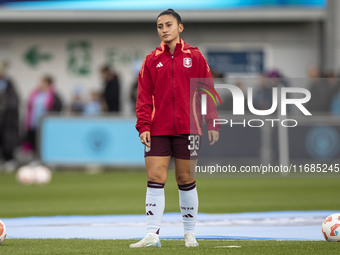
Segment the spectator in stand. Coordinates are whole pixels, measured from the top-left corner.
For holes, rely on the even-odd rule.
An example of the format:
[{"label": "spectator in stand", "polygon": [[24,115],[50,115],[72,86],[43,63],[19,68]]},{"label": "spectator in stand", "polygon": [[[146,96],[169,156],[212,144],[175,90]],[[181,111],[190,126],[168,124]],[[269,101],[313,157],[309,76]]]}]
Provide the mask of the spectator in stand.
[{"label": "spectator in stand", "polygon": [[110,112],[119,112],[120,110],[120,84],[118,75],[114,72],[112,71],[108,65],[106,65],[101,68],[101,75],[104,87],[103,93],[102,95],[106,105],[107,105],[107,111]]},{"label": "spectator in stand", "polygon": [[60,112],[62,109],[62,102],[55,90],[54,82],[52,77],[48,75],[42,76],[42,78],[36,89],[30,94],[28,101],[25,123],[26,133],[27,131],[24,147],[26,149],[36,152],[36,138],[37,130],[39,127],[39,122],[42,117],[51,112]]},{"label": "spectator in stand", "polygon": [[84,110],[84,104],[82,96],[82,92],[81,88],[77,87],[74,90],[73,96],[70,108],[71,113],[76,114],[82,114]]},{"label": "spectator in stand", "polygon": [[265,110],[269,109],[272,105],[272,87],[273,85],[271,81],[266,73],[264,73],[260,75],[260,77],[258,87],[254,95],[253,103],[255,108],[259,110]]},{"label": "spectator in stand", "polygon": [[84,110],[84,115],[89,115],[87,116],[93,115],[97,115],[101,114],[102,110],[102,104],[101,100],[100,93],[96,92],[97,91],[92,91],[90,95],[90,101],[85,105]]},{"label": "spectator in stand", "polygon": [[276,69],[273,69],[261,74],[259,78],[259,82],[257,91],[255,92],[254,97],[253,103],[255,108],[259,110],[267,110],[271,108],[273,103],[273,88],[286,87],[288,86],[288,81],[280,71]]},{"label": "spectator in stand", "polygon": [[272,87],[287,87],[288,85],[288,83],[284,76],[279,70],[275,69],[271,70],[266,73],[267,78],[269,78],[272,84],[271,88]]},{"label": "spectator in stand", "polygon": [[308,70],[308,75],[311,81],[310,82],[309,89],[311,93],[311,98],[308,104],[307,109],[313,114],[320,112],[318,113],[329,113],[330,109],[330,97],[329,99],[330,91],[330,84],[329,84],[327,79],[325,79],[326,77],[321,75],[319,69],[316,67],[310,67]]},{"label": "spectator in stand", "polygon": [[11,171],[15,169],[14,154],[14,149],[18,146],[19,140],[19,99],[13,83],[10,79],[6,77],[5,72],[7,68],[7,64],[0,62],[0,159],[2,158],[6,162],[4,166],[5,170]]}]

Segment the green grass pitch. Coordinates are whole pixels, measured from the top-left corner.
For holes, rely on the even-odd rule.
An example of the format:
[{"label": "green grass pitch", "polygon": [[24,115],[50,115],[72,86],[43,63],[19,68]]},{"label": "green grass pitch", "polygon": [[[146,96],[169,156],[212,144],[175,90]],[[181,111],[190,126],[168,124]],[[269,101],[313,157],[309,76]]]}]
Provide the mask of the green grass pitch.
[{"label": "green grass pitch", "polygon": [[[116,214],[143,214],[146,186],[146,175],[144,171],[122,171],[91,174],[72,172],[62,172],[54,173],[52,183],[46,186],[23,186],[17,183],[14,174],[0,174],[0,218],[31,216]],[[220,213],[260,211],[293,210],[339,210],[340,204],[338,197],[339,179],[318,179],[288,178],[266,179],[254,178],[250,179],[238,178],[199,178],[197,182],[200,204],[199,212]],[[254,254],[337,254],[340,249],[339,243],[296,241],[203,240],[199,240],[200,248],[185,248],[182,240],[162,240],[162,254]],[[50,239],[46,240],[30,239],[7,239],[0,248],[0,255],[5,254],[147,254],[156,252],[155,248],[149,249],[129,249],[128,245],[135,240],[110,240]],[[166,194],[166,212],[179,212],[178,199],[178,194],[173,171],[169,171],[168,179],[165,190]],[[229,248],[225,246],[242,246],[238,248]]]},{"label": "green grass pitch", "polygon": [[[71,239],[9,239],[4,242],[0,249],[0,254],[17,255],[23,254],[32,255],[45,255],[56,254],[60,255],[97,254],[143,254],[147,255],[152,254],[169,254],[173,255],[180,254],[196,254],[200,255],[215,254],[239,254],[278,255],[297,254],[302,255],[339,254],[339,243],[329,243],[325,241],[259,241],[237,240],[199,240],[200,247],[190,248],[185,248],[183,240],[161,240],[162,244],[162,248],[137,248],[133,249],[127,247],[136,240],[93,240]],[[226,246],[241,246],[239,247],[229,248]]]}]

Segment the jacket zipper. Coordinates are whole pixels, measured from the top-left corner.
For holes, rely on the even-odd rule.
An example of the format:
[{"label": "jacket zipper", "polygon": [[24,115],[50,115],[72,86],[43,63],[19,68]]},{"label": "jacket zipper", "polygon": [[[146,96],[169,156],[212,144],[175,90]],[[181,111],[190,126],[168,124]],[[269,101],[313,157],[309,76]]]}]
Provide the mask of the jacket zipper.
[{"label": "jacket zipper", "polygon": [[172,92],[173,108],[173,116],[174,128],[175,134],[177,134],[176,129],[175,113],[175,107],[174,92],[174,78],[173,63],[174,56],[173,53],[171,57],[172,59]]}]

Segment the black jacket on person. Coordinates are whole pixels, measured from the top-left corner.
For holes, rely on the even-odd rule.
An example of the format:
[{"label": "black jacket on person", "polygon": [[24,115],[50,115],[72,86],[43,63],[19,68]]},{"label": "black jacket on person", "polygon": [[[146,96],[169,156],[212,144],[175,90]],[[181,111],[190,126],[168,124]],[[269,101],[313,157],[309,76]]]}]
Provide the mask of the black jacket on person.
[{"label": "black jacket on person", "polygon": [[119,112],[120,110],[120,89],[119,80],[117,76],[115,75],[113,78],[106,82],[105,82],[104,86],[103,97],[107,106],[108,112]]},{"label": "black jacket on person", "polygon": [[3,158],[6,160],[11,160],[13,157],[13,153],[14,149],[18,146],[19,142],[19,99],[17,93],[13,84],[9,79],[2,77],[0,80],[0,146],[2,153]]}]

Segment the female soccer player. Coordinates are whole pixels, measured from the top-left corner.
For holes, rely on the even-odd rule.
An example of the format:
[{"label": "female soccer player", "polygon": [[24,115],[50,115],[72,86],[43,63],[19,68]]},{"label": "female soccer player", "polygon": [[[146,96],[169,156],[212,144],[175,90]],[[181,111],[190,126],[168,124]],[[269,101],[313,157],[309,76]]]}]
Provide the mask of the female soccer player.
[{"label": "female soccer player", "polygon": [[[145,161],[148,179],[146,197],[146,210],[147,232],[146,237],[136,243],[130,245],[130,247],[161,247],[159,235],[161,220],[165,205],[164,190],[170,158],[174,156],[176,181],[178,185],[180,205],[184,228],[185,246],[190,247],[198,246],[194,231],[198,207],[198,198],[194,176],[190,172],[190,166],[196,164],[201,132],[200,113],[195,114],[195,125],[190,125],[190,78],[211,78],[211,73],[206,61],[198,49],[186,43],[179,37],[184,28],[180,15],[171,8],[159,14],[157,18],[157,31],[162,42],[158,48],[146,56],[139,75],[136,110],[137,116],[137,122],[136,127],[140,136],[140,140],[145,146]],[[219,137],[218,127],[213,127],[211,117],[204,116],[208,127],[208,135],[211,146],[217,142]]]}]

